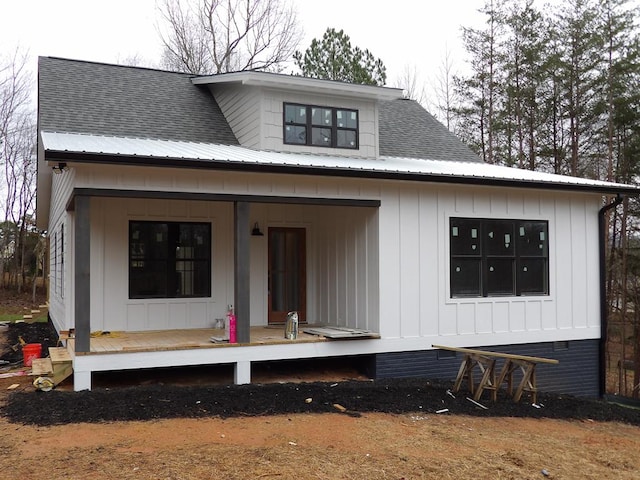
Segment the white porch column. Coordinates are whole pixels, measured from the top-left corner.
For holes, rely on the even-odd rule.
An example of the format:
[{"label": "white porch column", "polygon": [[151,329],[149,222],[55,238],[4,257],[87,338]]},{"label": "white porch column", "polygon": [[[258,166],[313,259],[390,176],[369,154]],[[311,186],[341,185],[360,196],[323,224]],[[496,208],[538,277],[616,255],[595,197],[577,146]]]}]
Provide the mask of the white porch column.
[{"label": "white porch column", "polygon": [[74,370],[73,374],[74,376],[74,391],[91,390],[91,371],[80,371]]},{"label": "white porch column", "polygon": [[236,385],[247,384],[251,383],[251,361],[239,361],[235,363],[234,376],[234,382]]}]

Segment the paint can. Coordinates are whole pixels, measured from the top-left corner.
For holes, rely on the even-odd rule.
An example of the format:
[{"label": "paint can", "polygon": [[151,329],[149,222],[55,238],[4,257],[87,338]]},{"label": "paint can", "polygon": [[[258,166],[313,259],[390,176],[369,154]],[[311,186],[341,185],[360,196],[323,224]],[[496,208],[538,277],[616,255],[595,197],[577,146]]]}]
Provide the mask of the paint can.
[{"label": "paint can", "polygon": [[288,312],[285,327],[285,339],[292,340],[296,339],[298,335],[298,322],[299,324],[298,312]]},{"label": "paint can", "polygon": [[214,327],[215,329],[219,329],[221,330],[226,328],[225,323],[225,319],[223,318],[216,318],[214,322]]}]

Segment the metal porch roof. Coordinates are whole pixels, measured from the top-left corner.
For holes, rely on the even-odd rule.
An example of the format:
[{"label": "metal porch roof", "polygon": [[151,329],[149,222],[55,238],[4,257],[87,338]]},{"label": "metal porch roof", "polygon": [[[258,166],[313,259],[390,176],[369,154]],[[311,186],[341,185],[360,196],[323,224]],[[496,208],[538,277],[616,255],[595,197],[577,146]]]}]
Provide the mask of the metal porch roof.
[{"label": "metal porch roof", "polygon": [[42,131],[41,136],[46,160],[85,163],[109,163],[198,168],[218,168],[310,174],[439,182],[587,191],[606,194],[622,193],[636,195],[640,193],[640,187],[628,185],[520,169],[483,163],[392,157],[365,158],[264,151],[259,151],[239,146],[150,139],[49,132]]}]

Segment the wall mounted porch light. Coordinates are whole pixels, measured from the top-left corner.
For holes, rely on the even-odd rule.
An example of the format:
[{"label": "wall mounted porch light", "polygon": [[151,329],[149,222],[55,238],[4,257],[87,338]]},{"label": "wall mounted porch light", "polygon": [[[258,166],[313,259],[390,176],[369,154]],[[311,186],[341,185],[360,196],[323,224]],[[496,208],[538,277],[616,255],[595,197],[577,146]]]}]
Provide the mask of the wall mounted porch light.
[{"label": "wall mounted porch light", "polygon": [[53,166],[52,169],[55,174],[60,174],[63,172],[68,170],[67,164],[63,162],[59,162],[58,164]]},{"label": "wall mounted porch light", "polygon": [[260,229],[258,222],[255,222],[251,234],[253,236],[264,236],[264,235]]}]

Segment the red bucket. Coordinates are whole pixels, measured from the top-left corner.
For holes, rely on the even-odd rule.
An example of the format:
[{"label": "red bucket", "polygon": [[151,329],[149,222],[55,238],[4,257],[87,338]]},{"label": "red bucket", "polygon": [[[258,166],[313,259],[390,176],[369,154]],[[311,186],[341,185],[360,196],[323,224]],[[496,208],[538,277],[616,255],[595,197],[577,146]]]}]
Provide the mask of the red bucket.
[{"label": "red bucket", "polygon": [[33,359],[41,358],[42,345],[38,343],[33,344],[27,344],[23,345],[23,352],[24,366],[32,366]]}]

